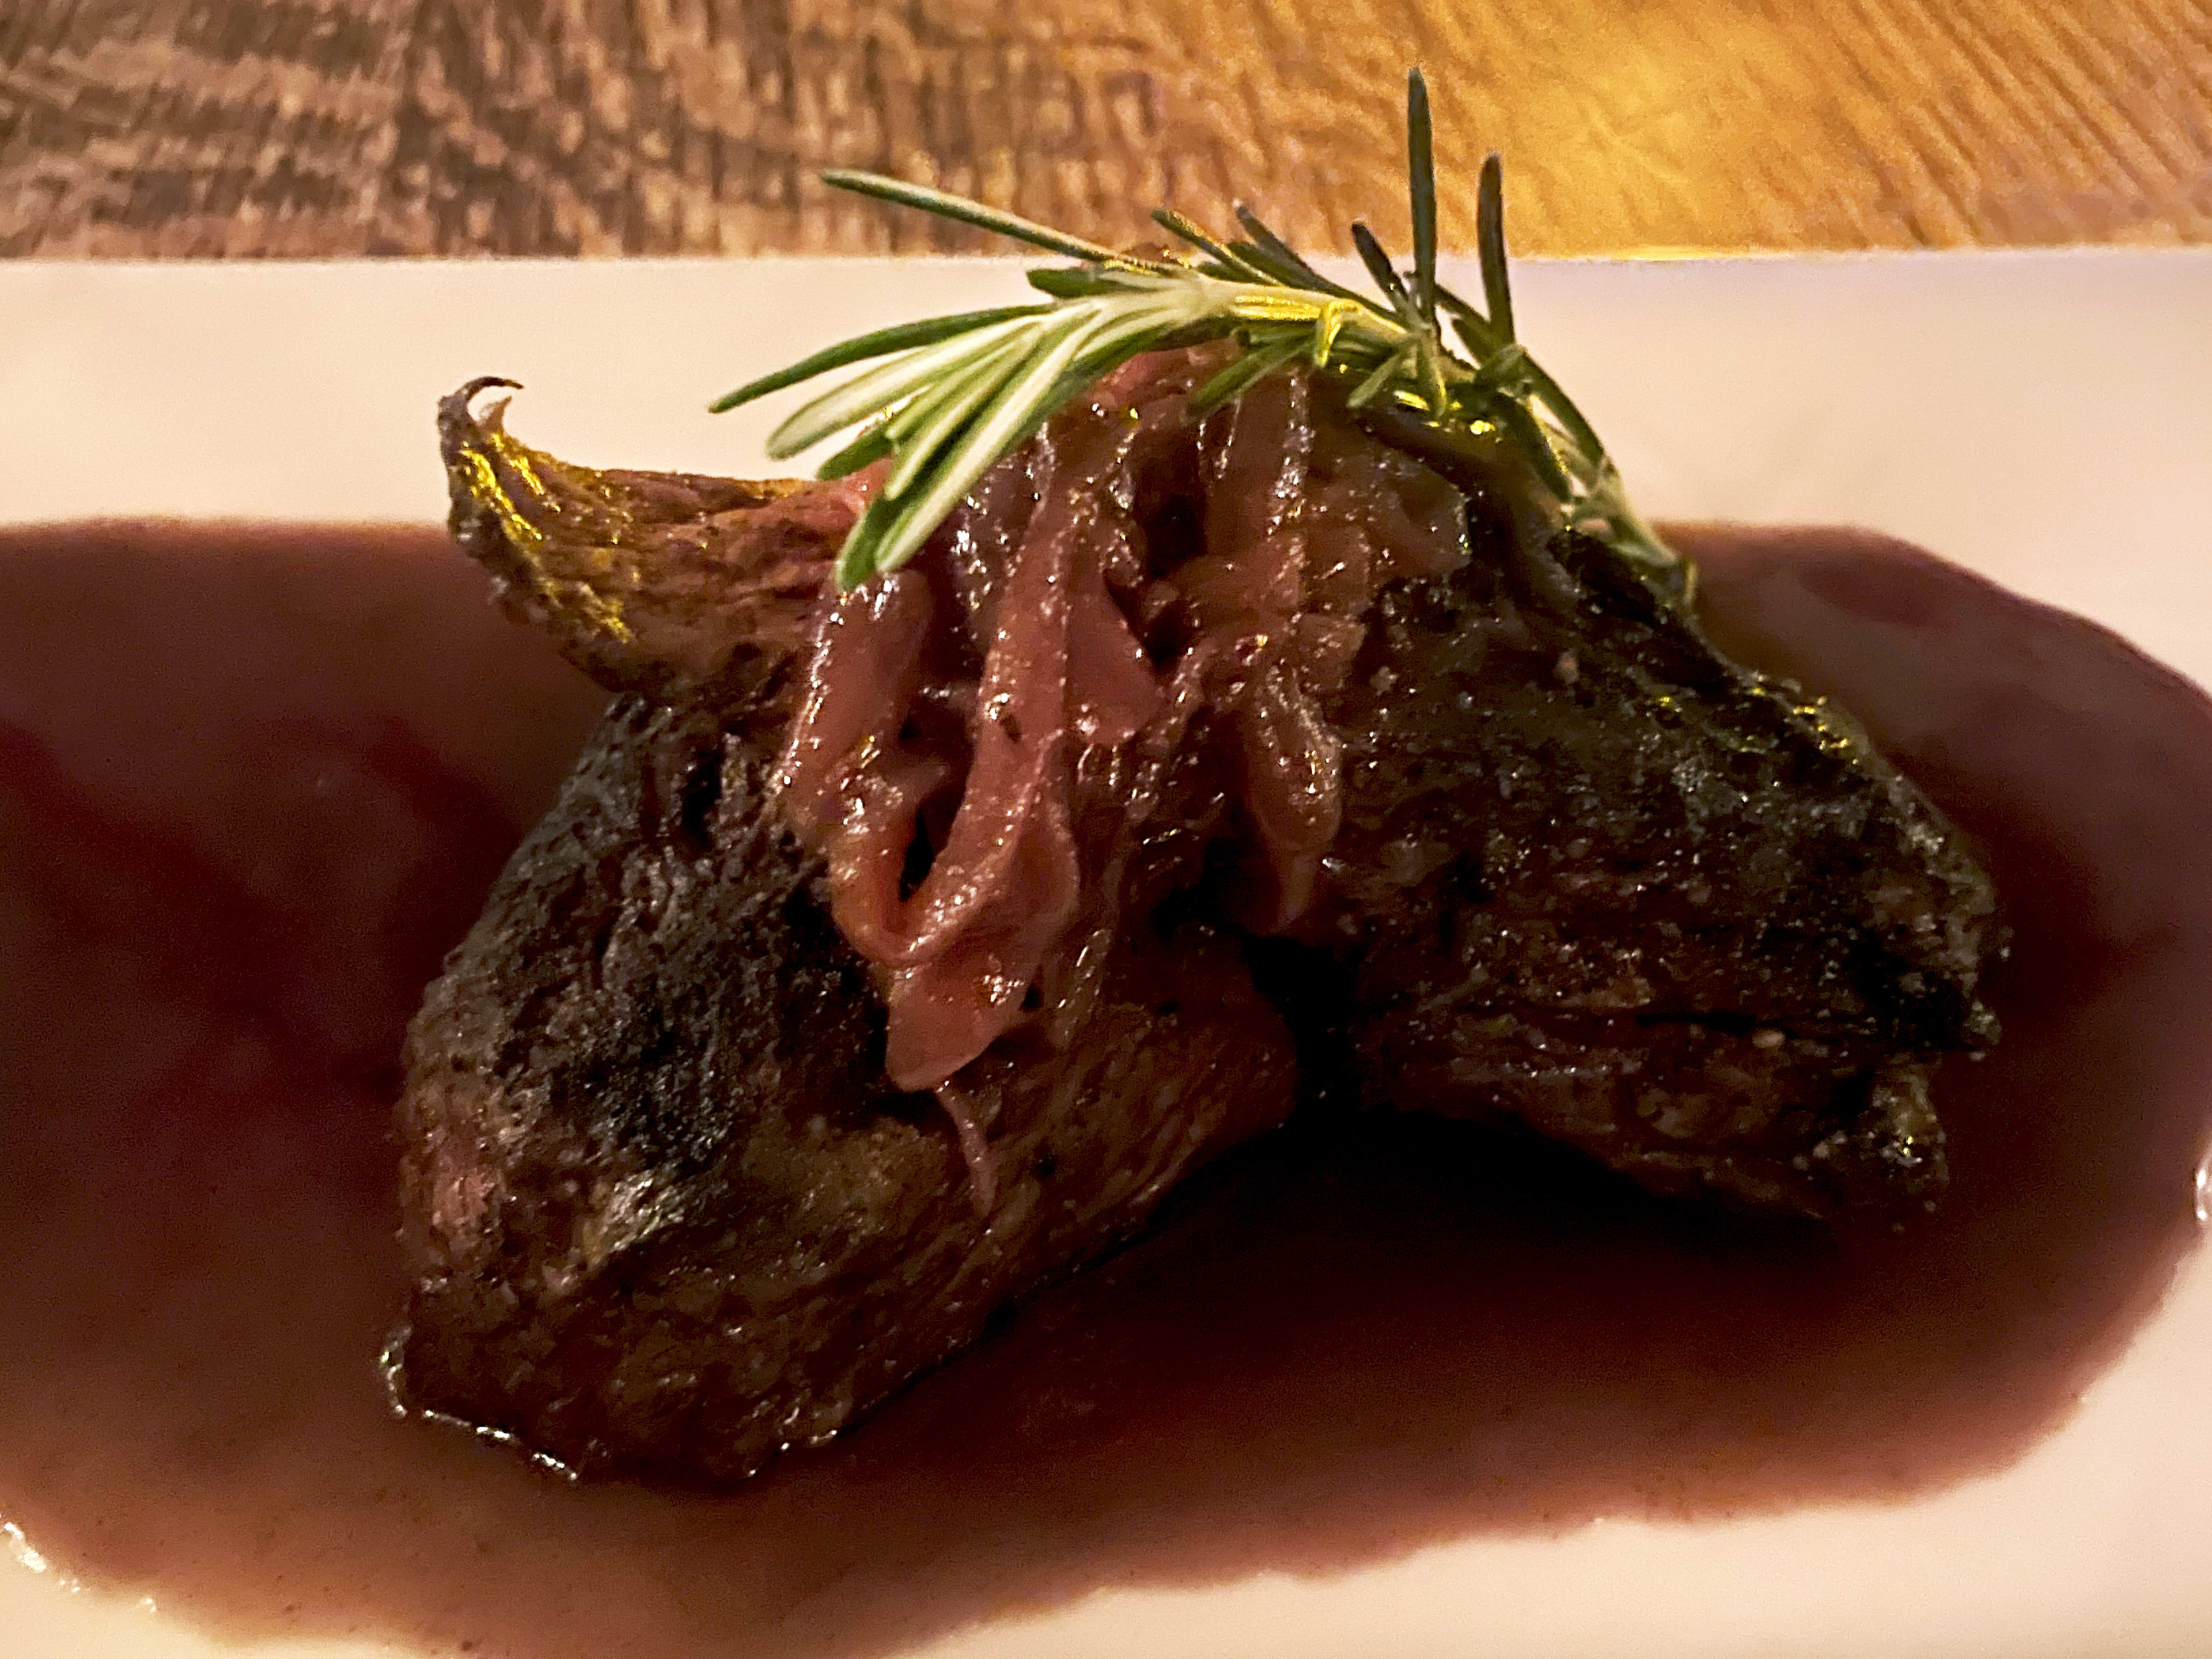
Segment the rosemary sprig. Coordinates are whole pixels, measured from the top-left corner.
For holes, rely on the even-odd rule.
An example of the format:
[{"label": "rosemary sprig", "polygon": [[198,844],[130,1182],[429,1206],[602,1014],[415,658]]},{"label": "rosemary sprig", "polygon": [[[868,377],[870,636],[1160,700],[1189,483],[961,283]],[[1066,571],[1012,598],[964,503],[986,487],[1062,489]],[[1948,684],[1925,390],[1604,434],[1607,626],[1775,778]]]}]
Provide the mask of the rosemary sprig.
[{"label": "rosemary sprig", "polygon": [[[824,173],[828,184],[978,227],[1078,262],[1030,270],[1028,280],[1046,299],[886,328],[830,348],[732,391],[709,406],[718,413],[842,368],[872,364],[801,407],[771,434],[768,453],[785,459],[836,435],[850,434],[820,471],[835,477],[888,457],[890,471],[840,554],[836,579],[848,589],[903,564],[988,468],[1077,396],[1130,357],[1168,346],[1231,340],[1240,352],[1188,401],[1194,417],[1231,401],[1264,376],[1302,360],[1346,381],[1354,409],[1382,400],[1441,428],[1495,432],[1520,451],[1570,521],[1670,586],[1680,578],[1680,562],[1631,506],[1613,462],[1582,412],[1517,342],[1508,280],[1499,157],[1486,159],[1477,190],[1478,249],[1485,306],[1481,310],[1437,282],[1437,204],[1428,90],[1418,69],[1408,74],[1407,130],[1413,264],[1401,273],[1365,224],[1354,223],[1352,235],[1380,297],[1362,295],[1322,276],[1241,203],[1235,210],[1242,238],[1219,238],[1173,210],[1158,210],[1153,220],[1191,251],[1173,259],[1129,255],[930,187],[860,172]],[[1438,317],[1448,317],[1465,356],[1446,346]]]}]

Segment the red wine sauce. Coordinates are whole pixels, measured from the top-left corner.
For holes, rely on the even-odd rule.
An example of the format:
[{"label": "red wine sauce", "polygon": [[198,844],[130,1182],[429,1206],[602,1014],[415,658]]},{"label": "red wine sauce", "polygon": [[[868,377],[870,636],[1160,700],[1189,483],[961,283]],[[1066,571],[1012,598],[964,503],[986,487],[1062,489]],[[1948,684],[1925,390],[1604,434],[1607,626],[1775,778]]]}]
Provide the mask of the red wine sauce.
[{"label": "red wine sauce", "polygon": [[2154,1305],[2195,1233],[2191,1188],[2212,1086],[2212,714],[2200,693],[2101,632],[1889,544],[1841,532],[1699,532],[1710,611],[1735,648],[1840,696],[1985,848],[2018,933],[1992,991],[2008,1032],[1993,1057],[1942,1074],[1957,1187],[1942,1211],[1902,1235],[1852,1237],[1661,1206],[1568,1158],[1442,1123],[1379,1121],[1352,1142],[1285,1130],[1200,1178],[1134,1249],[1044,1298],[843,1441],[720,1496],[567,1483],[499,1448],[389,1413],[374,1361],[398,1304],[389,1111],[401,1025],[519,832],[544,805],[601,699],[533,637],[501,622],[435,532],[91,526],[0,538],[0,1512],[63,1571],[236,1636],[357,1633],[514,1659],[868,1654],[1099,1587],[1339,1570],[1459,1535],[1565,1528],[1601,1514],[1698,1517],[1913,1495],[2007,1463],[2052,1427]]}]

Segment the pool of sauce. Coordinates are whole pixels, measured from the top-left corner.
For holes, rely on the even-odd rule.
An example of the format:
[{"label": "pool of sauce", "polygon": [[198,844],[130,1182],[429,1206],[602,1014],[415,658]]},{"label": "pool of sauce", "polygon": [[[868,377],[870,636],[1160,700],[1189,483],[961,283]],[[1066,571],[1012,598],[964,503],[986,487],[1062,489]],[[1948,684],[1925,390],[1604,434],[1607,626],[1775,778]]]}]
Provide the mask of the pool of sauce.
[{"label": "pool of sauce", "polygon": [[1992,1057],[1942,1076],[1957,1185],[1941,1211],[1900,1235],[1842,1236],[1661,1206],[1570,1158],[1439,1122],[1379,1121],[1352,1140],[1282,1131],[1199,1177],[1138,1246],[1031,1306],[846,1439],[723,1495],[570,1483],[458,1431],[392,1417],[374,1363],[398,1302],[389,1112],[399,1029],[522,826],[542,807],[601,700],[537,641],[489,609],[478,579],[430,531],[78,526],[0,537],[0,1513],[62,1571],[234,1637],[354,1634],[512,1659],[874,1655],[999,1614],[1044,1608],[1100,1586],[1203,1584],[1258,1571],[1336,1571],[1456,1536],[1562,1529],[1598,1516],[1716,1516],[1922,1493],[2013,1461],[2056,1425],[2153,1306],[2196,1234],[2191,1188],[2212,1091],[2212,714],[2200,694],[2100,632],[1875,540],[1838,532],[1690,532],[1717,629],[1741,652],[1840,695],[1985,848],[2018,933],[1992,990],[2008,1033]]}]

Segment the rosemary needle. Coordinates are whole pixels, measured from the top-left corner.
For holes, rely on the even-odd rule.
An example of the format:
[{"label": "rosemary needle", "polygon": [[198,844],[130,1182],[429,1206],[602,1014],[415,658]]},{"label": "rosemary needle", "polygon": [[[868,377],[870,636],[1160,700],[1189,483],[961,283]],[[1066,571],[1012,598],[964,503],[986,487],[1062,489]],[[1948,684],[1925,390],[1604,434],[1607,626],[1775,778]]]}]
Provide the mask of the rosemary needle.
[{"label": "rosemary needle", "polygon": [[[1190,399],[1194,415],[1231,400],[1264,376],[1303,361],[1344,380],[1355,408],[1379,399],[1443,428],[1492,428],[1523,452],[1532,475],[1556,495],[1565,518],[1663,583],[1680,577],[1680,562],[1628,502],[1618,471],[1587,420],[1517,342],[1508,283],[1498,158],[1485,161],[1478,188],[1478,245],[1485,311],[1437,282],[1437,198],[1428,88],[1417,69],[1408,73],[1407,134],[1414,263],[1401,275],[1364,223],[1352,233],[1380,297],[1364,295],[1324,277],[1241,203],[1236,211],[1243,238],[1218,238],[1182,214],[1163,208],[1152,218],[1192,251],[1176,259],[1132,256],[927,186],[862,172],[826,172],[827,184],[993,231],[1078,263],[1032,270],[1029,280],[1044,300],[893,326],[834,346],[730,392],[709,406],[718,413],[844,367],[871,365],[801,408],[771,434],[769,454],[782,459],[842,434],[848,439],[821,470],[831,477],[891,457],[887,481],[849,537],[836,566],[840,586],[849,588],[904,563],[987,470],[1073,398],[1131,357],[1167,345],[1230,340],[1240,353]],[[1449,317],[1465,356],[1444,344],[1438,313]]]}]

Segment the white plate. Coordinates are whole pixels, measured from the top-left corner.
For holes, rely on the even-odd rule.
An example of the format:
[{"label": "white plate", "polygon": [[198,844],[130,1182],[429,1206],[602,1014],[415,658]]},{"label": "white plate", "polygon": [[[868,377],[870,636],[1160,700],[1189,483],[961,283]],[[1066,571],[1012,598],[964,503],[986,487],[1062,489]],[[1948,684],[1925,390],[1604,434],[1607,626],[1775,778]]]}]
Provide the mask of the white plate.
[{"label": "white plate", "polygon": [[[2212,667],[2212,252],[2021,254],[1524,267],[1517,307],[1538,350],[1608,436],[1650,515],[1860,523],[1917,541],[2027,593],[2098,618],[2202,683]],[[709,421],[700,408],[714,392],[860,326],[993,301],[1018,286],[1003,263],[763,262],[736,264],[0,265],[0,521],[123,514],[419,520],[443,514],[428,414],[433,397],[489,367],[529,383],[516,425],[532,441],[580,461],[757,474],[769,410]],[[1536,1659],[1604,1655],[2202,1656],[2212,1644],[2212,1261],[2199,1255],[2123,1359],[2093,1386],[2078,1415],[2009,1469],[1907,1505],[1838,1507],[1727,1524],[1595,1523],[1559,1539],[1473,1539],[1332,1579],[1267,1577],[1200,1590],[1104,1590],[1053,1613],[961,1634],[933,1650],[946,1659],[1041,1654],[1176,1659],[1492,1653]],[[61,1589],[16,1534],[23,1572],[0,1568],[0,1626],[10,1659],[188,1659],[227,1649],[154,1611]],[[389,1649],[314,1642],[256,1650],[364,1659]]]}]

